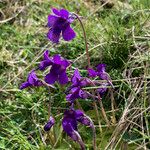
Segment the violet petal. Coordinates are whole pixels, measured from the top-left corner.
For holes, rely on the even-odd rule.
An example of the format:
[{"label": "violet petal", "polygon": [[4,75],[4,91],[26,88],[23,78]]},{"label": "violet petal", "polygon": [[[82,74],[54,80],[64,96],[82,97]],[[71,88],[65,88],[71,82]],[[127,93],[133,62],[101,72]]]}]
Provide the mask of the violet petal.
[{"label": "violet petal", "polygon": [[89,67],[88,72],[89,76],[92,77],[96,77],[97,75],[97,73],[94,69],[90,68]]},{"label": "violet petal", "polygon": [[30,86],[32,86],[29,82],[25,82],[21,84],[20,88],[21,90],[26,88]]},{"label": "violet petal", "polygon": [[58,17],[53,15],[49,15],[48,17],[48,21],[47,25],[49,28],[54,26],[58,19]]},{"label": "violet petal", "polygon": [[27,81],[31,84],[34,85],[35,83],[38,79],[33,69],[29,74],[28,77]]},{"label": "violet petal", "polygon": [[68,83],[68,77],[65,71],[64,71],[60,73],[59,76],[59,82],[60,84],[64,84]]},{"label": "violet petal", "polygon": [[50,74],[49,72],[45,77],[45,82],[49,84],[54,84],[55,82],[56,80],[57,82],[58,77],[57,73],[56,75],[55,72],[51,71],[50,70]]},{"label": "violet petal", "polygon": [[106,64],[99,64],[97,67],[97,71],[100,72],[105,72],[106,66]]},{"label": "violet petal", "polygon": [[53,57],[53,62],[56,64],[61,64],[61,58],[59,54],[55,54]]},{"label": "violet petal", "polygon": [[54,8],[52,8],[52,11],[55,15],[60,16],[60,11],[58,9]]},{"label": "violet petal", "polygon": [[69,16],[69,12],[67,10],[63,9],[61,9],[60,12],[60,16],[65,19],[67,19]]},{"label": "violet petal", "polygon": [[71,81],[74,85],[78,84],[78,83],[81,78],[80,74],[77,68],[74,72],[73,77],[72,75]]},{"label": "violet petal", "polygon": [[65,29],[62,30],[62,34],[63,38],[65,41],[69,41],[76,37],[76,33],[74,31],[70,26],[69,24]]},{"label": "violet petal", "polygon": [[56,43],[60,42],[59,41],[61,30],[58,28],[53,28],[51,29],[50,29],[47,35],[48,39],[49,39],[53,42]]},{"label": "violet petal", "polygon": [[49,121],[45,124],[44,129],[45,131],[49,131],[51,128],[55,123],[55,122],[54,118],[50,116]]}]

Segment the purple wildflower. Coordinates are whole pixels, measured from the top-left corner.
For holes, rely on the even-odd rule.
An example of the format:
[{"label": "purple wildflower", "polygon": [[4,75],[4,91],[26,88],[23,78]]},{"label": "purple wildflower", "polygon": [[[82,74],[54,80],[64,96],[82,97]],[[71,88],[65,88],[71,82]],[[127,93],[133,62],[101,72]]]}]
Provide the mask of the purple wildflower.
[{"label": "purple wildflower", "polygon": [[28,87],[35,86],[40,86],[44,84],[38,79],[34,70],[32,70],[28,75],[27,81],[21,84],[20,88],[21,90]]},{"label": "purple wildflower", "polygon": [[68,92],[69,90],[69,93],[66,97],[67,101],[72,102],[70,103],[74,102],[74,100],[79,98],[84,99],[88,98],[88,96],[89,96],[87,92],[82,89],[82,87],[84,87],[88,85],[90,84],[88,83],[90,83],[88,79],[81,77],[79,72],[77,68],[74,72],[74,73],[71,79],[72,84],[70,88],[69,86]]},{"label": "purple wildflower", "polygon": [[57,43],[59,42],[60,36],[62,32],[62,36],[65,41],[69,41],[73,39],[76,35],[74,31],[70,26],[70,25],[74,20],[70,13],[67,10],[63,9],[58,10],[58,9],[53,8],[52,10],[53,14],[50,14],[48,17],[48,24],[47,24],[50,29],[47,35],[48,39],[50,39],[52,42]]},{"label": "purple wildflower", "polygon": [[113,85],[111,79],[109,75],[105,70],[106,70],[106,64],[99,64],[97,67],[97,71],[99,72],[98,75],[102,80],[107,80],[107,81],[113,88]]},{"label": "purple wildflower", "polygon": [[52,57],[54,58],[48,59],[47,63],[48,62],[46,65],[46,63],[44,64],[43,62],[43,66],[44,66],[42,69],[46,67],[48,63],[48,65],[51,65],[52,66],[49,73],[45,76],[45,82],[49,84],[53,84],[56,82],[54,81],[59,81],[60,84],[66,84],[68,81],[68,77],[66,73],[66,71],[67,67],[71,64],[70,63],[68,60],[64,59],[61,58],[60,55],[57,54]]},{"label": "purple wildflower", "polygon": [[104,87],[98,89],[96,90],[100,93],[101,97],[107,90],[107,86],[110,85],[113,87],[114,87],[112,83],[111,79],[109,75],[105,70],[106,70],[106,65],[104,64],[100,64],[95,68],[97,68],[96,71],[91,68],[88,69],[88,72],[90,77],[94,77],[99,76],[100,79],[105,80],[108,82],[104,82],[99,85],[102,86]]},{"label": "purple wildflower", "polygon": [[78,132],[77,126],[78,122],[79,122],[84,125],[87,126],[92,127],[90,128],[95,129],[94,126],[94,125],[91,119],[87,116],[80,110],[69,109],[71,110],[66,110],[64,113],[64,117],[62,121],[63,130],[69,135],[67,136],[70,136],[73,140],[78,142],[83,149],[84,149],[84,144],[81,138],[79,133]]},{"label": "purple wildflower", "polygon": [[88,127],[94,128],[94,126],[93,122],[90,117],[86,116],[83,112],[84,111],[78,110],[76,110],[76,117],[77,121],[86,126],[90,126]]},{"label": "purple wildflower", "polygon": [[77,124],[76,115],[74,110],[66,110],[64,113],[64,117],[62,121],[62,125],[64,130],[73,140],[77,141],[78,137],[74,136],[74,131],[77,131]]},{"label": "purple wildflower", "polygon": [[55,123],[55,121],[53,117],[51,116],[50,115],[49,121],[45,124],[44,129],[45,131],[49,131],[51,128]]},{"label": "purple wildflower", "polygon": [[112,83],[111,79],[109,75],[105,70],[106,70],[106,64],[100,64],[97,66],[97,70],[96,71],[90,68],[89,67],[88,72],[90,77],[94,77],[98,76],[101,77],[99,78],[103,80],[107,80],[107,82],[112,86],[113,86]]},{"label": "purple wildflower", "polygon": [[62,125],[63,129],[68,135],[69,136],[75,141],[79,143],[81,147],[82,150],[86,149],[85,148],[84,144],[80,135],[77,130],[77,125],[76,114],[74,110],[66,110],[64,113],[64,117],[62,121]]}]

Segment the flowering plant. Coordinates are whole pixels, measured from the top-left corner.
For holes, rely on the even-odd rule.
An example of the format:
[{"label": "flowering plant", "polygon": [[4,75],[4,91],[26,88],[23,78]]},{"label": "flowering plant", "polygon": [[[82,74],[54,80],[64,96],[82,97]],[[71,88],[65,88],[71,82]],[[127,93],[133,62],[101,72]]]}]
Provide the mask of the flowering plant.
[{"label": "flowering plant", "polygon": [[[62,119],[62,127],[64,131],[71,139],[79,143],[82,150],[85,150],[85,145],[78,131],[78,123],[87,126],[91,128],[93,132],[93,146],[94,150],[96,150],[96,136],[95,127],[93,122],[91,118],[85,114],[82,110],[76,110],[74,106],[77,99],[92,99],[94,103],[97,101],[101,101],[101,98],[107,90],[107,86],[113,86],[112,82],[110,77],[106,71],[106,64],[99,64],[95,70],[91,68],[90,63],[90,59],[88,51],[88,47],[85,30],[81,20],[79,16],[64,9],[59,10],[54,8],[52,10],[53,14],[48,15],[48,21],[47,25],[49,29],[47,36],[50,41],[58,44],[60,40],[61,35],[65,41],[69,41],[74,39],[76,35],[75,31],[71,28],[71,24],[77,19],[80,23],[83,30],[85,42],[85,46],[86,54],[88,62],[88,67],[87,72],[88,76],[84,77],[81,76],[78,68],[75,69],[73,75],[69,76],[67,71],[72,67],[73,63],[71,61],[64,58],[59,54],[55,54],[54,56],[49,57],[49,50],[46,50],[43,55],[43,59],[40,63],[37,69],[33,69],[29,74],[26,82],[21,84],[20,89],[24,89],[28,87],[33,87],[53,85],[57,82],[60,84],[65,86],[66,88],[64,92],[66,95],[66,103],[68,104],[68,108],[64,111],[64,115]],[[47,132],[53,127],[56,121],[51,114],[48,121],[44,126],[44,130]],[[45,75],[43,80],[39,79],[36,74],[36,70],[43,71],[47,69],[50,71]],[[95,90],[89,91],[85,88],[92,86],[95,86],[98,85],[102,87]],[[105,80],[105,82],[100,82],[92,79],[97,76],[103,81]]]}]

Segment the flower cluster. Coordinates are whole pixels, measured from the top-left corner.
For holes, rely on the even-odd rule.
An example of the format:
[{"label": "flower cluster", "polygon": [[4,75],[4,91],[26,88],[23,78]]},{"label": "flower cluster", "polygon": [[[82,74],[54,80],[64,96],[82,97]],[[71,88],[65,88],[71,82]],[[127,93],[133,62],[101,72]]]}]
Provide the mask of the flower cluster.
[{"label": "flower cluster", "polygon": [[[56,54],[50,58],[49,54],[49,50],[46,50],[43,55],[43,59],[40,63],[37,69],[32,70],[29,74],[26,82],[21,84],[20,89],[24,89],[28,87],[34,87],[52,85],[56,82],[62,85],[68,85],[65,92],[66,96],[66,103],[69,103],[69,108],[65,110],[64,115],[62,121],[62,125],[63,129],[71,139],[79,143],[82,149],[86,149],[84,143],[78,131],[78,123],[90,127],[95,133],[95,129],[93,121],[80,110],[74,110],[74,104],[76,99],[93,99],[93,100],[97,99],[97,92],[101,97],[107,90],[107,86],[109,85],[113,86],[110,77],[106,71],[106,64],[99,64],[95,70],[89,67],[87,71],[88,77],[82,77],[80,74],[79,69],[75,69],[73,74],[70,78],[67,74],[67,69],[72,66],[71,61],[63,58],[60,54]],[[48,24],[49,30],[47,35],[48,39],[55,43],[58,43],[61,36],[61,34],[64,40],[69,41],[73,39],[76,35],[74,31],[70,26],[76,18],[71,13],[64,9],[59,10],[54,8],[52,10],[53,14],[48,15]],[[45,125],[43,129],[48,132],[55,123],[55,120],[51,115],[48,121]],[[43,80],[39,79],[36,74],[36,70],[42,71],[46,70],[46,69],[50,71],[45,75]],[[86,90],[86,86],[87,87],[97,85],[102,87],[97,89],[94,93],[96,95],[91,94],[90,92]],[[106,82],[94,82],[96,81],[89,78],[89,77],[94,78],[97,76],[102,80]]]}]

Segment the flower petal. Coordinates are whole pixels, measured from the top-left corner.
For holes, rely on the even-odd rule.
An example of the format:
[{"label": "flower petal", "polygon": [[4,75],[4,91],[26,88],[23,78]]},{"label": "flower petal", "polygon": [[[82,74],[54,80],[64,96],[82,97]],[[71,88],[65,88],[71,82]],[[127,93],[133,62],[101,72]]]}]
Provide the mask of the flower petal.
[{"label": "flower petal", "polygon": [[58,76],[51,68],[50,74],[49,72],[45,77],[45,82],[49,84],[54,84],[55,82],[56,80],[57,82]]},{"label": "flower petal", "polygon": [[46,60],[42,61],[41,60],[39,67],[40,70],[45,70],[45,68],[51,65],[51,62]]},{"label": "flower petal", "polygon": [[76,117],[77,121],[80,117],[84,116],[84,112],[80,110],[75,110]]},{"label": "flower petal", "polygon": [[80,88],[76,87],[75,87],[71,89],[71,94],[68,94],[66,97],[67,101],[72,102],[70,103],[74,102],[75,99],[80,98],[79,93]]},{"label": "flower petal", "polygon": [[69,41],[73,39],[74,37],[75,39],[76,34],[72,28],[71,29],[70,25],[66,25],[68,26],[66,28],[62,30],[62,34],[63,38],[65,41]]},{"label": "flower petal", "polygon": [[22,86],[21,84],[20,89],[23,89],[29,86],[40,86],[44,84],[38,79],[34,70],[32,70],[29,74],[27,80],[27,82],[22,83]]},{"label": "flower petal", "polygon": [[94,128],[94,124],[91,118],[87,116],[80,110],[76,110],[75,113],[76,113],[76,117],[77,121],[84,125],[88,126],[92,128]]},{"label": "flower petal", "polygon": [[58,17],[53,15],[48,15],[48,21],[47,25],[49,28],[54,26],[56,23],[58,19]]},{"label": "flower petal", "polygon": [[64,118],[62,122],[63,130],[75,141],[79,140],[78,139],[78,137],[77,137],[75,133],[74,135],[74,131],[76,130],[74,130],[72,125],[71,122],[67,122]]},{"label": "flower petal", "polygon": [[60,11],[58,9],[54,8],[52,8],[52,11],[55,15],[60,16]]},{"label": "flower petal", "polygon": [[107,90],[108,83],[103,83],[100,85],[104,87],[102,87],[97,89],[97,91],[100,95],[102,97]]},{"label": "flower petal", "polygon": [[77,68],[74,72],[73,77],[72,75],[71,82],[75,85],[77,85],[79,81],[81,78],[80,74],[78,69]]},{"label": "flower petal", "polygon": [[53,62],[56,64],[61,64],[61,58],[59,54],[55,54],[53,57]]},{"label": "flower petal", "polygon": [[67,19],[69,16],[69,12],[67,10],[63,9],[61,9],[60,12],[60,16],[65,19]]},{"label": "flower petal", "polygon": [[109,75],[105,72],[99,72],[98,74],[101,79],[104,80],[109,80]]},{"label": "flower petal", "polygon": [[104,80],[108,80],[106,81],[110,84],[108,85],[111,85],[113,89],[114,87],[114,85],[112,83],[112,81],[108,73],[106,72],[101,72],[98,74],[101,79]]},{"label": "flower petal", "polygon": [[80,98],[84,99],[88,98],[88,94],[84,91],[80,89],[79,92],[79,94]]},{"label": "flower petal", "polygon": [[64,117],[62,121],[62,125],[65,132],[71,137],[72,135],[72,133],[75,129],[77,132],[77,122],[75,116],[75,111],[73,110],[66,110],[64,113]]},{"label": "flower petal", "polygon": [[71,92],[74,93],[80,90],[80,87],[72,87]]},{"label": "flower petal", "polygon": [[96,77],[97,75],[97,73],[94,69],[90,68],[89,67],[88,72],[89,76],[92,77]]},{"label": "flower petal", "polygon": [[106,64],[99,64],[97,67],[97,71],[100,72],[105,72],[106,66]]},{"label": "flower petal", "polygon": [[85,78],[81,80],[79,84],[81,86],[79,87],[84,87],[88,86],[91,82],[88,78]]},{"label": "flower petal", "polygon": [[59,41],[61,30],[58,28],[53,28],[51,29],[50,29],[47,35],[48,39],[55,43],[58,43]]},{"label": "flower petal", "polygon": [[71,63],[67,60],[62,60],[61,63],[66,69],[70,64]]},{"label": "flower petal", "polygon": [[67,96],[66,94],[66,100],[70,102],[71,104],[72,100],[72,97],[71,99],[72,94],[68,94]]},{"label": "flower petal", "polygon": [[49,50],[46,50],[43,55],[45,61],[46,60],[50,60],[49,54]]},{"label": "flower petal", "polygon": [[55,121],[53,117],[51,116],[50,115],[49,121],[45,124],[44,129],[45,131],[49,131],[51,128],[55,123]]},{"label": "flower petal", "polygon": [[105,71],[105,64],[101,64],[99,65],[99,69],[98,76],[103,80],[107,80],[108,83],[110,83],[108,84],[112,86],[113,89],[114,87],[112,83],[112,81],[110,75],[106,72]]},{"label": "flower petal", "polygon": [[73,129],[77,130],[77,123],[75,117],[76,113],[75,115],[75,110],[73,109],[69,109],[70,110],[66,110],[64,113],[64,117],[66,121],[67,119],[67,122],[70,122],[73,127]]},{"label": "flower petal", "polygon": [[26,88],[30,86],[32,86],[29,82],[25,82],[21,84],[20,88],[21,90]]},{"label": "flower petal", "polygon": [[68,77],[65,71],[64,71],[60,73],[59,76],[59,82],[60,84],[64,84],[68,83]]},{"label": "flower petal", "polygon": [[34,71],[33,69],[29,74],[28,77],[27,81],[31,84],[34,85],[35,83],[38,79],[35,72]]},{"label": "flower petal", "polygon": [[52,61],[50,57],[49,56],[49,52],[50,51],[46,50],[43,55],[44,59],[44,60],[40,62],[39,69],[42,70],[43,70],[47,67],[51,65],[52,65]]},{"label": "flower petal", "polygon": [[42,86],[43,85],[42,81],[39,80],[35,82],[34,86]]}]

